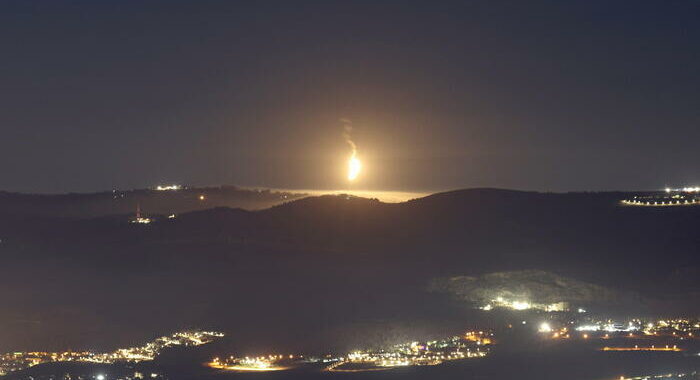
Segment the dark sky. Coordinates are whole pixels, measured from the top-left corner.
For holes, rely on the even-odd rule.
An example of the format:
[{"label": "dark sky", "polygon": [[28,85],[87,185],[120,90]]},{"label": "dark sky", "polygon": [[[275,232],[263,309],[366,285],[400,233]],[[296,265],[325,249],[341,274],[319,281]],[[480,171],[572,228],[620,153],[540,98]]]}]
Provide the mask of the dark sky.
[{"label": "dark sky", "polygon": [[178,1],[20,1],[0,2],[0,189],[37,192],[88,191],[149,186],[163,182],[329,189],[346,187],[344,161],[350,152],[341,135],[341,117],[353,120],[355,140],[366,169],[354,188],[415,191],[487,186],[543,190],[643,189],[700,183],[698,142],[700,137],[700,1],[510,1],[411,2],[407,1],[302,2]]}]

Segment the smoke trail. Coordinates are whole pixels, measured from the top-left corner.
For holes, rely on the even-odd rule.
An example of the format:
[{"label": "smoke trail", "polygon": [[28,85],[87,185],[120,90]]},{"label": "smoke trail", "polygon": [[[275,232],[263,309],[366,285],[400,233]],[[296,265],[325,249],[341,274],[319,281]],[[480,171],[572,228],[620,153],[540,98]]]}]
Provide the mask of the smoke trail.
[{"label": "smoke trail", "polygon": [[362,168],[362,165],[360,161],[357,157],[357,149],[356,145],[352,139],[351,135],[353,130],[353,126],[351,120],[342,118],[340,121],[343,126],[343,137],[350,147],[351,149],[351,156],[348,162],[348,173],[347,177],[349,181],[354,181],[358,176]]},{"label": "smoke trail", "polygon": [[343,127],[343,132],[342,136],[346,142],[351,147],[352,157],[356,156],[357,149],[356,145],[352,139],[351,135],[353,130],[352,120],[345,118],[341,118],[340,121]]}]

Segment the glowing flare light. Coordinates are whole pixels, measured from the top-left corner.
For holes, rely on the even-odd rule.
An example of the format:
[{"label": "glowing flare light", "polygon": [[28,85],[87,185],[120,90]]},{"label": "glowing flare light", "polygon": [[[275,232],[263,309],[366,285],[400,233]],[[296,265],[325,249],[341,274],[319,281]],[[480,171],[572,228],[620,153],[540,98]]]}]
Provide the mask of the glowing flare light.
[{"label": "glowing flare light", "polygon": [[354,153],[349,160],[348,163],[348,180],[353,181],[357,178],[360,172],[362,167],[361,163]]}]

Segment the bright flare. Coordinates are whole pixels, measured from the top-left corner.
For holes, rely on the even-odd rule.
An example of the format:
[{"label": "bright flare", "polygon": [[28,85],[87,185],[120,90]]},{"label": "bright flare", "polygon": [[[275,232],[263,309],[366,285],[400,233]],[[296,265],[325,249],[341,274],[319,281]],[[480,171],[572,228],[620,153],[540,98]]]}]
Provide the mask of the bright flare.
[{"label": "bright flare", "polygon": [[357,157],[353,154],[348,163],[348,180],[352,181],[356,179],[359,174],[361,170],[361,163]]}]

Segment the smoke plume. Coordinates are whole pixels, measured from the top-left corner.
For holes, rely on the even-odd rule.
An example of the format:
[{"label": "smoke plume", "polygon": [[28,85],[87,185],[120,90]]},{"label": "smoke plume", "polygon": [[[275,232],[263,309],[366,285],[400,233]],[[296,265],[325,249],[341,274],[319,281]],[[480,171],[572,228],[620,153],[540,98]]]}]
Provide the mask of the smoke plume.
[{"label": "smoke plume", "polygon": [[357,149],[356,145],[352,139],[351,135],[353,130],[353,125],[350,119],[343,118],[339,120],[341,121],[343,128],[343,137],[346,142],[351,148],[352,157],[356,156]]}]

